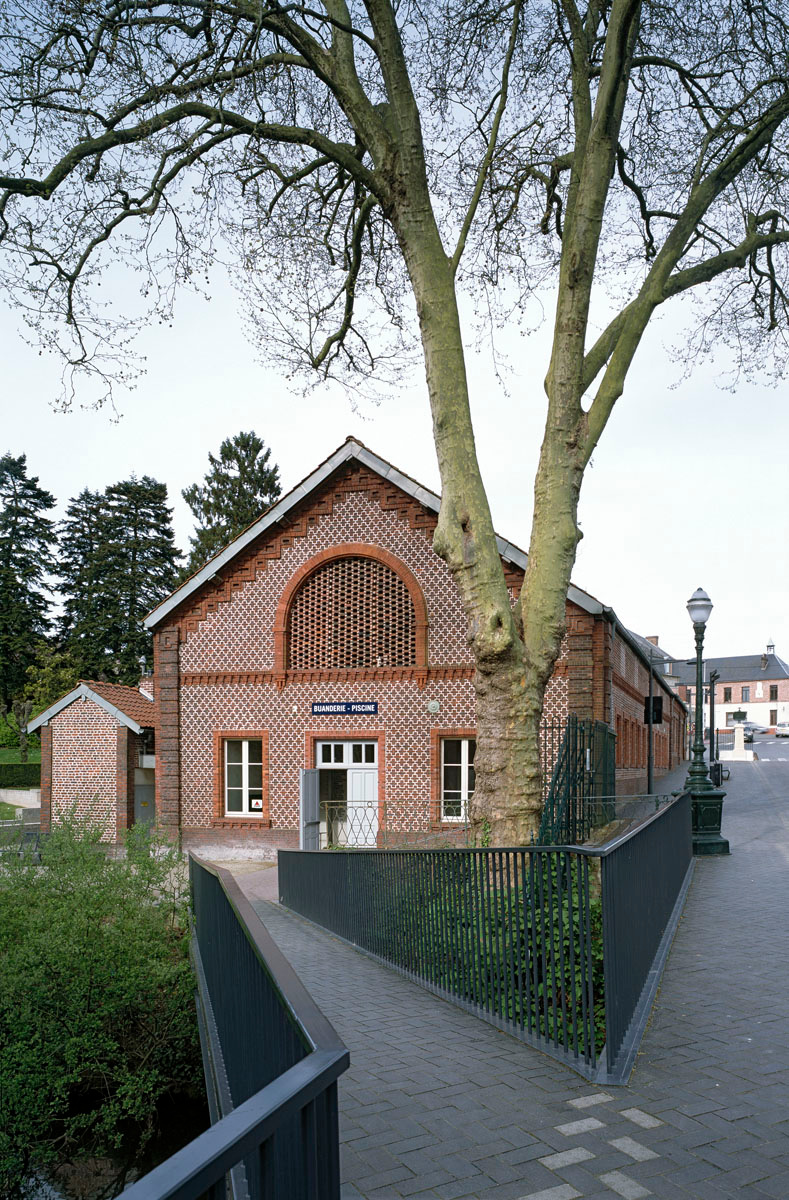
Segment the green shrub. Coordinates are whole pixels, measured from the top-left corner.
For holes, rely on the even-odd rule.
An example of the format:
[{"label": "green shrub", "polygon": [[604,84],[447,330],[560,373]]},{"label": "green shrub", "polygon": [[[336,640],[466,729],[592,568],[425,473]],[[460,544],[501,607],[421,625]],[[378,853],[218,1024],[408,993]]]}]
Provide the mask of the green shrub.
[{"label": "green shrub", "polygon": [[126,857],[116,859],[100,841],[102,827],[71,818],[42,843],[40,866],[28,856],[0,853],[0,1094],[3,1100],[0,1127],[0,1196],[23,1196],[31,1176],[68,1159],[111,1154],[131,1142],[138,1153],[155,1132],[157,1104],[167,1095],[201,1088],[201,1068],[193,998],[194,984],[188,953],[186,887],[183,865],[175,850],[134,825],[127,840]]},{"label": "green shrub", "polygon": [[39,762],[17,763],[0,763],[0,788],[22,788],[31,787],[35,788],[40,786],[41,767]]},{"label": "green shrub", "polygon": [[582,914],[579,904],[579,860],[559,864],[553,855],[536,855],[526,891],[502,887],[500,877],[487,877],[479,870],[455,868],[455,879],[445,879],[441,894],[421,905],[423,936],[413,939],[409,966],[438,986],[552,1042],[572,1047],[574,1017],[577,1022],[579,1052],[586,1051],[583,1018],[587,1011],[591,983],[595,1049],[599,1053],[605,1041],[602,905],[594,881],[590,879],[588,942],[591,960],[581,963]]}]

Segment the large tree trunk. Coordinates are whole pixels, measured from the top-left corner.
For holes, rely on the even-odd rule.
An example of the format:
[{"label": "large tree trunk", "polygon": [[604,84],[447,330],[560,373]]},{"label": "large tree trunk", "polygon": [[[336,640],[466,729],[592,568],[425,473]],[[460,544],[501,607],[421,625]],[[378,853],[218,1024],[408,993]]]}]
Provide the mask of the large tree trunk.
[{"label": "large tree trunk", "polygon": [[466,371],[453,273],[427,204],[419,211],[399,212],[395,222],[417,302],[442,488],[442,506],[433,546],[448,564],[459,589],[468,621],[469,639],[474,654],[478,742],[476,762],[476,788],[471,815],[477,838],[498,845],[526,845],[538,831],[542,807],[539,732],[545,690],[561,640],[561,631],[544,653],[538,652],[539,638],[535,622],[527,626],[535,649],[524,658],[524,644],[496,545],[491,516],[478,465],[471,422]]}]

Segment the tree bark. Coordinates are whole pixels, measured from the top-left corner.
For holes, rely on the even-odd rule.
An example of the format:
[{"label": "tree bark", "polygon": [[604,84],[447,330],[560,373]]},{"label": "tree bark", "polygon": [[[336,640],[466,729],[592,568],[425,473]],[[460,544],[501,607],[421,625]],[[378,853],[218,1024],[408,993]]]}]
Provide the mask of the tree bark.
[{"label": "tree bark", "polygon": [[435,550],[446,561],[458,587],[468,622],[468,637],[474,655],[477,725],[476,787],[470,817],[478,839],[498,845],[528,844],[539,825],[541,810],[539,730],[545,684],[551,675],[552,663],[539,675],[526,669],[522,642],[495,537],[492,520],[478,465],[470,413],[467,377],[453,272],[427,201],[418,210],[403,204],[393,217],[417,303],[442,489],[442,504],[434,541]]}]

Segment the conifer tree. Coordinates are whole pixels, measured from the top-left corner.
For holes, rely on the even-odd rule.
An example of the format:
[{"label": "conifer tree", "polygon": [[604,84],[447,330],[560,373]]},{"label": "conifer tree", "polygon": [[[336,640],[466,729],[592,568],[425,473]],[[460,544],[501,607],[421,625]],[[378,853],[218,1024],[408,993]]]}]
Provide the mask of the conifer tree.
[{"label": "conifer tree", "polygon": [[54,541],[53,522],[44,514],[55,505],[54,497],[39,486],[38,477],[28,477],[26,455],[14,457],[9,453],[0,458],[0,701],[9,707],[25,686],[27,669],[35,659],[40,641],[48,629],[49,597],[45,579],[52,566],[51,548]]},{"label": "conifer tree", "polygon": [[167,487],[148,476],[137,479],[135,475],[106,489],[106,511],[102,521],[104,535],[99,547],[99,568],[101,575],[102,617],[107,638],[107,647],[113,662],[113,674],[118,681],[132,685],[138,683],[144,662],[151,660],[151,639],[142,625],[142,618],[174,588],[177,582],[179,553],[175,546],[172,525],[172,510],[167,507]]},{"label": "conifer tree", "polygon": [[209,452],[210,469],[206,474],[202,485],[194,484],[181,492],[192,512],[197,522],[196,534],[190,539],[191,553],[183,573],[185,578],[197,571],[212,557],[237,536],[279,498],[281,491],[278,466],[269,464],[271,451],[254,431],[242,432],[222,442],[218,458]]},{"label": "conifer tree", "polygon": [[103,494],[86,488],[68,503],[66,518],[59,524],[58,574],[64,607],[58,625],[63,644],[76,668],[79,678],[96,679],[114,673],[113,663],[109,659],[111,639],[108,616],[114,609],[116,603],[110,601],[106,583],[108,560],[112,550],[108,542],[107,501]]}]

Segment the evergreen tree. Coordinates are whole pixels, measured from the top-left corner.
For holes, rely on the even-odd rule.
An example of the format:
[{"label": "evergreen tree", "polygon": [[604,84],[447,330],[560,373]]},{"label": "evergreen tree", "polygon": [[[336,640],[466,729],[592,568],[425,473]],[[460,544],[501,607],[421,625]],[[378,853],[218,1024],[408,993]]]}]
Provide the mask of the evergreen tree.
[{"label": "evergreen tree", "polygon": [[52,566],[51,549],[54,539],[53,522],[43,514],[55,506],[54,496],[39,487],[38,477],[28,477],[25,454],[17,458],[8,453],[0,459],[0,700],[9,707],[26,683],[26,671],[35,658],[40,640],[48,629],[49,598],[45,578]]},{"label": "evergreen tree", "polygon": [[109,539],[107,499],[103,494],[86,489],[68,503],[66,518],[60,523],[59,534],[58,573],[64,609],[58,623],[61,639],[76,669],[78,678],[94,679],[114,674],[114,665],[109,657],[114,639],[109,629],[116,605],[110,598],[107,586],[108,562],[113,552]]},{"label": "evergreen tree", "polygon": [[85,677],[79,668],[76,661],[68,649],[61,649],[49,642],[43,642],[39,645],[36,661],[27,669],[27,681],[24,689],[23,698],[31,702],[33,715],[43,712],[64,695],[75,688],[80,679]]},{"label": "evergreen tree", "polygon": [[195,572],[260,516],[281,494],[278,466],[269,464],[271,452],[254,431],[242,432],[222,442],[218,458],[209,452],[210,469],[206,474],[202,485],[195,484],[183,490],[182,495],[197,521],[196,534],[190,539],[191,553],[183,573],[185,577]]},{"label": "evergreen tree", "polygon": [[135,685],[139,680],[143,661],[151,659],[151,640],[141,623],[146,613],[163,599],[176,585],[180,555],[174,544],[171,509],[167,505],[167,487],[148,476],[133,477],[105,489],[106,512],[101,521],[103,535],[99,547],[99,569],[101,573],[102,627],[106,630],[107,646],[114,664],[114,677],[120,682]]}]

